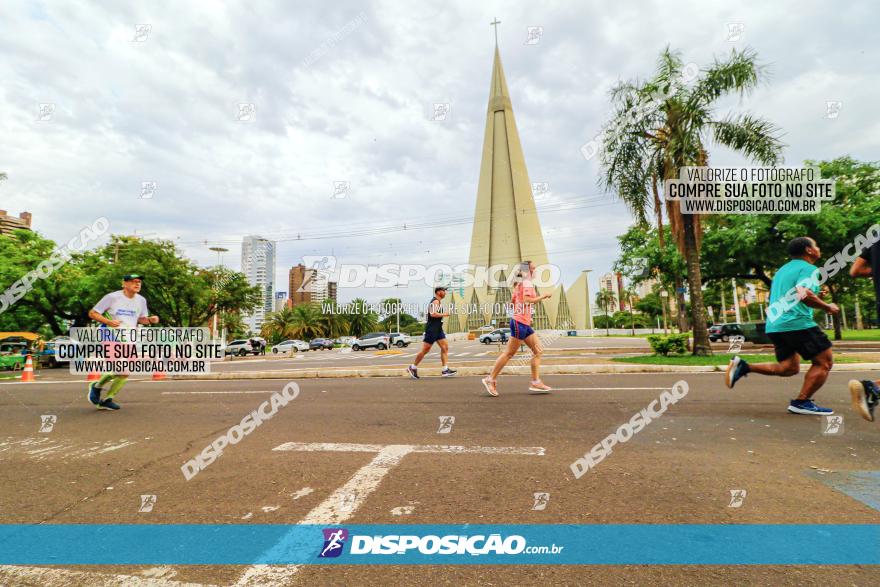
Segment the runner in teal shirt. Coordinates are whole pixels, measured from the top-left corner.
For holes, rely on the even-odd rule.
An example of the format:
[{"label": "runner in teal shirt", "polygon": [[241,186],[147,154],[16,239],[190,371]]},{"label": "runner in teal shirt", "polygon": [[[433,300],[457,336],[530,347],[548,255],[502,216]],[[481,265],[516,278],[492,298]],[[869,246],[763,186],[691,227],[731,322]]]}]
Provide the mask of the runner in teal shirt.
[{"label": "runner in teal shirt", "polygon": [[833,365],[832,343],[813,319],[813,309],[820,309],[832,314],[838,314],[840,310],[835,304],[827,304],[817,295],[820,290],[819,275],[815,264],[822,254],[816,242],[808,237],[798,237],[788,243],[787,250],[792,260],[779,268],[772,280],[765,332],[774,344],[776,363],[762,363],[751,365],[737,355],[731,360],[725,374],[725,384],[732,389],[737,381],[752,372],[764,375],[790,377],[799,373],[800,359],[809,360],[812,364],[805,377],[798,397],[790,401],[787,412],[810,415],[832,415],[834,410],[816,405],[811,398],[824,384]]},{"label": "runner in teal shirt", "polygon": [[[817,295],[821,289],[813,275],[817,271],[817,267],[802,259],[793,259],[778,269],[772,280],[769,303],[771,307],[778,302],[784,309],[786,305],[786,294],[790,299],[794,297],[790,292],[797,293],[797,287],[803,287],[809,289]],[[796,331],[794,330],[804,330],[818,326],[813,317],[813,309],[804,304],[802,300],[798,299],[795,304],[781,313],[773,311],[768,312],[765,333]]]}]

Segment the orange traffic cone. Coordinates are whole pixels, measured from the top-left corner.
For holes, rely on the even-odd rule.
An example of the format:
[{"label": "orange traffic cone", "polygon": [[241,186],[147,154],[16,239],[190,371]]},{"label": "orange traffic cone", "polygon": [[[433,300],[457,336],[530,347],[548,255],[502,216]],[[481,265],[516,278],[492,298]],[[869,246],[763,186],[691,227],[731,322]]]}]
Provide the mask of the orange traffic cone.
[{"label": "orange traffic cone", "polygon": [[95,372],[89,372],[87,376],[87,382],[96,381],[100,380],[101,377],[99,373]]},{"label": "orange traffic cone", "polygon": [[154,371],[152,375],[152,380],[154,381],[158,381],[165,380],[166,376],[164,372],[158,371]]},{"label": "orange traffic cone", "polygon": [[34,370],[33,363],[31,355],[27,355],[27,357],[24,369],[22,373],[21,382],[35,382]]}]

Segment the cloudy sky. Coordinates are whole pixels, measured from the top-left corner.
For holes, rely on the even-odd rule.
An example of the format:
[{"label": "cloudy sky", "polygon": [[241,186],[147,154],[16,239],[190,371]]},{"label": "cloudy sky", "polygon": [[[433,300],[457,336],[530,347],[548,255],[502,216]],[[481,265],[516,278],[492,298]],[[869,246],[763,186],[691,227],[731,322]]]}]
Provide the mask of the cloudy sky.
[{"label": "cloudy sky", "polygon": [[[753,47],[772,77],[752,95],[719,103],[719,117],[731,110],[748,110],[773,121],[785,131],[786,165],[849,154],[859,159],[880,160],[880,118],[876,117],[880,55],[876,26],[880,12],[871,2],[746,2],[712,9],[706,2],[544,2],[394,2],[145,2],[124,6],[114,2],[41,3],[7,0],[2,10],[0,110],[0,169],[10,176],[0,187],[0,207],[14,214],[31,210],[36,231],[64,242],[100,215],[110,219],[112,232],[173,239],[188,256],[203,266],[217,261],[209,246],[226,246],[225,264],[239,268],[241,236],[255,233],[278,241],[277,290],[287,290],[287,270],[305,255],[334,254],[341,263],[458,263],[467,262],[494,41],[490,20],[499,18],[499,44],[531,181],[549,183],[552,194],[538,201],[550,261],[562,267],[567,285],[586,267],[604,274],[617,256],[616,238],[631,222],[628,211],[597,188],[597,161],[586,161],[579,151],[608,118],[608,89],[619,80],[650,75],[659,51],[669,43],[686,61],[704,65],[736,48]],[[361,294],[375,300],[395,293],[412,302],[430,295],[426,285],[405,290],[340,291],[341,301]],[[372,227],[401,227],[443,219],[447,226],[363,236],[349,234]],[[716,165],[744,163],[737,155],[714,147],[710,160]],[[451,104],[447,121],[430,121],[433,103]],[[525,44],[529,26],[543,27],[539,43]],[[333,198],[334,181],[351,183],[344,198]],[[144,181],[157,182],[153,198],[141,198]],[[240,104],[254,104],[251,120],[240,120]],[[835,119],[826,114],[829,100],[842,103]],[[41,118],[39,104],[52,104]]]}]

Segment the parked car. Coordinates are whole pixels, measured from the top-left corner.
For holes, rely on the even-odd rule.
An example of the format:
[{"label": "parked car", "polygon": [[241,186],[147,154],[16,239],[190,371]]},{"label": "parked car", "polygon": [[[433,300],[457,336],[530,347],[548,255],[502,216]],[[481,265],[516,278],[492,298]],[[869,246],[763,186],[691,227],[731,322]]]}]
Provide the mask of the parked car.
[{"label": "parked car", "polygon": [[330,350],[334,348],[334,343],[331,339],[321,338],[317,338],[311,340],[309,344],[309,350]]},{"label": "parked car", "polygon": [[725,342],[729,341],[731,336],[744,336],[743,330],[740,324],[736,323],[732,323],[728,324],[716,324],[708,328],[708,332],[710,341],[714,342],[721,340]]},{"label": "parked car", "polygon": [[308,351],[310,347],[309,344],[301,340],[295,339],[293,340],[289,340],[283,341],[271,347],[271,349],[274,354],[281,353]]},{"label": "parked car", "polygon": [[249,339],[238,339],[228,343],[225,350],[225,354],[230,355],[245,356],[249,354],[253,354],[257,355],[261,352],[253,348]]},{"label": "parked car", "polygon": [[401,348],[408,346],[411,342],[409,336],[403,333],[395,332],[389,333],[390,344],[395,346]]},{"label": "parked car", "polygon": [[388,334],[383,332],[377,332],[373,333],[370,333],[354,341],[351,347],[353,351],[358,351],[367,348],[375,348],[379,350],[386,350],[390,345],[390,338]]},{"label": "parked car", "polygon": [[507,342],[509,330],[502,328],[493,330],[492,332],[482,334],[479,338],[479,343],[488,344],[500,342],[503,343]]}]

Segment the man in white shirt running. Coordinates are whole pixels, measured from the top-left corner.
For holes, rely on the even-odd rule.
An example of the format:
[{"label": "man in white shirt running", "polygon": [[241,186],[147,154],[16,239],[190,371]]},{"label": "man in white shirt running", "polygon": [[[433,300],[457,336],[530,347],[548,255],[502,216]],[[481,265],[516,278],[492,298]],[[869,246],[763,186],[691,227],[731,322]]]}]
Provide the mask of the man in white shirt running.
[{"label": "man in white shirt running", "polygon": [[[136,328],[140,325],[155,324],[160,320],[156,315],[149,316],[146,299],[138,293],[142,288],[143,275],[133,273],[124,275],[121,290],[107,294],[89,311],[89,318],[100,323],[105,327],[114,328],[122,327],[129,328]],[[91,383],[88,388],[88,400],[99,409],[117,410],[121,407],[112,400],[127,381],[129,373],[109,373],[103,375],[99,381]],[[106,398],[101,398],[104,386],[111,383]]]}]

